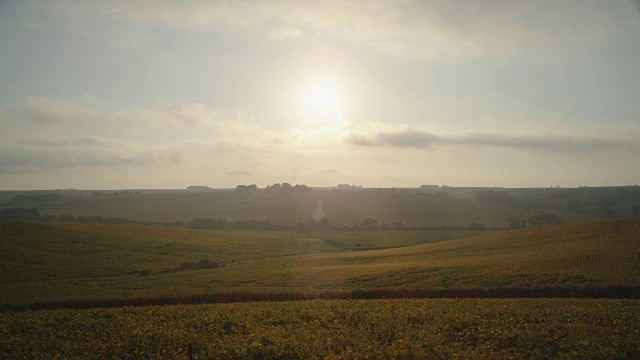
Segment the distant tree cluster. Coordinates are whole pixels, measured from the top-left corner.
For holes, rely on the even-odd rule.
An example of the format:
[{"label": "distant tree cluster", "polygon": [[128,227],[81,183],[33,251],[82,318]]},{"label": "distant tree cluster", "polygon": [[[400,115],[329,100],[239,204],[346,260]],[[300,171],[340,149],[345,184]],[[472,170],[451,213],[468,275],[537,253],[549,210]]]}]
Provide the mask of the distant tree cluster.
[{"label": "distant tree cluster", "polygon": [[[265,187],[264,192],[275,193],[284,193],[303,192],[307,192],[313,189],[303,184],[297,184],[293,186],[289,183],[276,183]],[[260,189],[254,184],[249,185],[236,185],[236,191],[241,192],[252,191],[256,191]]]},{"label": "distant tree cluster", "polygon": [[209,191],[213,190],[211,187],[207,186],[188,186],[187,189],[189,191]]},{"label": "distant tree cluster", "polygon": [[[571,198],[566,201],[564,208],[565,211],[576,213],[588,213],[601,216],[610,217],[614,217],[619,215],[611,208],[620,202],[616,197],[612,196],[611,197],[603,198],[599,200],[591,202],[583,202],[575,198]],[[632,213],[633,215],[633,209],[630,209]]]},{"label": "distant tree cluster", "polygon": [[96,197],[103,196],[124,196],[141,195],[143,191],[136,190],[138,191],[124,190],[122,191],[94,191],[92,192],[92,196]]},{"label": "distant tree cluster", "polygon": [[[275,226],[269,222],[253,219],[248,221],[242,220],[229,221],[225,219],[202,218],[198,218],[193,221],[186,224],[187,227],[198,229],[228,230],[282,230],[284,227]],[[183,226],[184,224],[176,221],[175,226]]]},{"label": "distant tree cluster", "polygon": [[72,215],[60,215],[57,217],[53,215],[49,215],[41,216],[37,209],[17,208],[13,208],[9,209],[0,210],[0,220],[34,221],[55,221],[66,222],[89,223],[94,223],[117,224],[128,223],[129,221],[123,218],[117,217],[87,216],[89,217],[81,216],[76,218]]},{"label": "distant tree cluster", "polygon": [[440,185],[422,185],[418,188],[424,190],[436,189],[439,189],[440,187]]},{"label": "distant tree cluster", "polygon": [[513,229],[517,229],[529,227],[534,227],[548,225],[552,225],[561,224],[562,222],[560,218],[556,214],[545,213],[533,216],[528,219],[521,220],[510,216],[507,220],[509,221],[509,227]]},{"label": "distant tree cluster", "polygon": [[323,231],[332,230],[334,229],[327,217],[323,217],[321,220],[310,219],[308,224],[298,223],[296,230],[301,233],[308,234],[315,231]]},{"label": "distant tree cluster", "polygon": [[127,219],[119,217],[113,217],[93,216],[83,216],[75,217],[72,215],[61,215],[57,218],[52,215],[45,215],[42,220],[47,221],[73,222],[80,223],[110,224],[121,224],[130,223]]},{"label": "distant tree cluster", "polygon": [[315,223],[311,219],[309,225],[300,223],[297,229],[301,232],[308,232],[312,230],[325,230],[348,231],[389,231],[418,230],[463,230],[467,229],[482,230],[487,229],[485,225],[481,224],[473,223],[468,227],[447,225],[435,226],[406,226],[400,221],[394,221],[389,224],[385,223],[380,223],[374,218],[369,217],[364,219],[357,225],[349,226],[332,227],[326,219],[323,219],[322,224]]},{"label": "distant tree cluster", "polygon": [[338,190],[362,190],[363,187],[362,186],[346,184],[338,184],[337,187]]},{"label": "distant tree cluster", "polygon": [[196,263],[188,262],[184,262],[174,271],[177,272],[182,271],[197,270],[219,268],[225,266],[214,261],[206,259],[202,259]]},{"label": "distant tree cluster", "polygon": [[15,208],[5,209],[0,211],[0,220],[11,220],[32,221],[37,221],[41,219],[39,211],[37,209]]},{"label": "distant tree cluster", "polygon": [[485,230],[486,228],[487,227],[483,224],[475,222],[472,222],[466,227],[470,230]]},{"label": "distant tree cluster", "polygon": [[306,192],[312,190],[312,189],[305,185],[296,184],[295,186],[285,182],[281,184],[277,183],[272,185],[268,185],[265,189],[265,191],[270,192],[282,193],[297,192]]},{"label": "distant tree cluster", "polygon": [[360,228],[363,230],[371,230],[369,231],[376,230],[378,227],[378,221],[370,217],[368,217],[360,222]]}]

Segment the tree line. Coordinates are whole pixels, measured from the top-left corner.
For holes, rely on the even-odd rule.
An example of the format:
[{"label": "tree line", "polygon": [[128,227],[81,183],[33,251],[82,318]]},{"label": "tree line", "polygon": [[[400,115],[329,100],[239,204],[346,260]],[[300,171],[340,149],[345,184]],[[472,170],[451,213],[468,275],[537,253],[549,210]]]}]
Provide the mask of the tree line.
[{"label": "tree line", "polygon": [[[277,183],[270,185],[266,186],[263,191],[267,192],[276,193],[302,192],[307,192],[313,189],[303,184],[297,184],[293,186],[289,183],[286,182],[281,184]],[[247,192],[256,191],[260,190],[257,185],[253,184],[249,185],[236,185],[236,191],[241,192]]]},{"label": "tree line", "polygon": [[76,217],[72,215],[61,215],[57,216],[51,215],[47,215],[41,216],[39,211],[34,208],[12,208],[0,210],[0,220],[29,221],[55,221],[66,222],[89,223],[121,224],[130,223],[127,219],[119,217],[87,216],[80,216]]},{"label": "tree line", "polygon": [[[394,221],[389,224],[380,222],[372,217],[368,217],[351,226],[333,226],[327,217],[318,220],[310,219],[307,223],[299,222],[297,226],[275,225],[265,220],[252,219],[248,220],[235,220],[231,221],[221,218],[217,219],[206,217],[196,219],[186,223],[179,221],[172,223],[165,223],[165,226],[170,226],[200,229],[223,230],[284,231],[296,231],[307,234],[318,231],[383,231],[422,230],[497,230],[501,228],[489,227],[479,222],[473,222],[465,226],[444,225],[438,226],[406,226],[400,221]],[[18,208],[0,210],[0,220],[39,221],[50,221],[103,224],[130,224],[135,223],[121,217],[86,216],[61,215],[57,216],[51,215],[40,216],[38,209]],[[560,218],[553,214],[544,213],[539,215],[535,215],[527,219],[508,218],[510,229],[560,224]]]}]

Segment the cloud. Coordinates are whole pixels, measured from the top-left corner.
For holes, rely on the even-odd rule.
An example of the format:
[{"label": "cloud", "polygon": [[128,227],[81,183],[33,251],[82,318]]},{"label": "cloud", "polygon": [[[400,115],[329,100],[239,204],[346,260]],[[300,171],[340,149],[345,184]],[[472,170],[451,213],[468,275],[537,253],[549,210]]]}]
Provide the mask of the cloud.
[{"label": "cloud", "polygon": [[432,147],[434,144],[446,142],[447,140],[430,133],[418,131],[404,131],[406,132],[401,132],[381,134],[378,135],[376,142],[385,146],[394,147],[408,147],[422,149]]},{"label": "cloud", "polygon": [[271,29],[268,34],[270,38],[278,40],[297,39],[301,38],[305,36],[304,32],[299,29],[292,27],[278,27],[280,28]]},{"label": "cloud", "polygon": [[192,102],[181,104],[168,104],[161,107],[134,109],[130,109],[123,111],[111,111],[99,110],[99,99],[68,99],[52,97],[41,97],[39,98],[31,98],[20,104],[7,106],[0,108],[0,122],[7,122],[11,123],[24,122],[47,125],[55,125],[75,123],[95,123],[127,125],[135,123],[143,123],[147,125],[160,125],[164,124],[183,125],[198,127],[215,126],[218,121],[216,111],[199,102]]},{"label": "cloud", "polygon": [[31,98],[20,104],[5,107],[0,110],[0,121],[24,121],[47,124],[58,124],[69,121],[90,121],[100,118],[100,112],[84,107],[79,101],[72,99],[65,99],[50,97],[43,97],[39,98]]},{"label": "cloud", "polygon": [[60,168],[93,167],[132,166],[140,166],[147,165],[158,162],[161,158],[156,154],[149,151],[143,151],[129,152],[113,150],[109,151],[105,150],[99,151],[79,151],[75,149],[58,148],[50,149],[19,147],[0,147],[0,167],[5,172],[10,168],[30,168],[34,167],[47,168]]},{"label": "cloud", "polygon": [[238,176],[254,176],[254,174],[252,172],[244,170],[235,170],[227,172],[227,175]]},{"label": "cloud", "polygon": [[386,132],[380,132],[370,136],[353,134],[345,139],[347,143],[358,146],[369,147],[410,148],[421,150],[439,146],[449,146],[476,147],[481,146],[520,149],[534,149],[554,151],[591,151],[611,149],[618,149],[637,150],[637,146],[632,142],[625,139],[611,139],[587,137],[575,137],[563,135],[523,135],[488,133],[470,133],[456,136],[446,135],[439,135],[415,129],[409,129],[404,131]]},{"label": "cloud", "polygon": [[[621,11],[612,16],[615,6],[606,8],[593,1],[518,1],[494,0],[479,2],[470,0],[400,1],[375,0],[371,1],[350,1],[328,0],[323,2],[257,1],[238,1],[144,2],[121,7],[120,12],[135,22],[207,30],[231,26],[249,28],[267,33],[269,37],[295,39],[300,37],[333,38],[374,47],[389,52],[412,56],[435,56],[456,53],[502,53],[525,47],[530,50],[534,46],[560,43],[573,46],[582,43],[594,43],[619,27],[621,21],[635,21],[634,17]],[[274,30],[273,23],[280,25]]]},{"label": "cloud", "polygon": [[252,119],[246,120],[239,116],[234,117],[198,102],[167,104],[155,107],[113,109],[108,102],[98,98],[64,99],[49,97],[31,99],[23,103],[0,107],[0,166],[3,172],[21,172],[39,168],[44,172],[54,168],[87,168],[124,166],[137,167],[139,171],[149,170],[156,165],[177,171],[214,167],[235,176],[254,176],[248,171],[233,170],[240,162],[249,167],[269,166],[277,155],[290,150],[286,145],[290,143],[289,137],[269,129]]},{"label": "cloud", "polygon": [[203,104],[198,102],[192,102],[177,106],[170,106],[164,110],[164,113],[175,121],[184,124],[194,126],[210,126],[215,124],[216,120],[216,112]]},{"label": "cloud", "polygon": [[343,176],[343,175],[339,170],[333,169],[324,169],[317,172],[317,175],[322,176],[328,176],[332,177]]},{"label": "cloud", "polygon": [[121,145],[121,143],[110,139],[106,139],[95,137],[82,137],[78,138],[23,138],[18,141],[20,145],[35,147],[109,147]]}]

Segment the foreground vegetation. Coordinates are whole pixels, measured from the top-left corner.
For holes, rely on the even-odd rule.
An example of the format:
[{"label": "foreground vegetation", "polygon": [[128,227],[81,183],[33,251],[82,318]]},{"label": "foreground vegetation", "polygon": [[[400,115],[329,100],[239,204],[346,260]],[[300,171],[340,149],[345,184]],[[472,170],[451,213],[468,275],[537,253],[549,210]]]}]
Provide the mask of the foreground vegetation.
[{"label": "foreground vegetation", "polygon": [[169,359],[188,358],[190,352],[198,359],[309,359],[317,358],[340,359],[451,359],[489,358],[574,359],[631,359],[640,357],[640,303],[636,300],[521,299],[508,300],[468,299],[464,300],[418,300],[316,301],[147,307],[108,309],[42,311],[0,314],[0,357],[39,359],[64,358],[88,358]]},{"label": "foreground vegetation", "polygon": [[267,293],[266,299],[275,299],[277,294],[296,293],[327,293],[343,291],[387,289],[395,291],[438,290],[478,290],[506,288],[555,289],[557,294],[570,294],[573,289],[615,289],[628,288],[632,293],[622,297],[633,297],[640,284],[640,231],[640,218],[621,219],[568,224],[495,233],[479,236],[429,243],[429,233],[396,232],[397,237],[370,239],[376,247],[395,246],[422,238],[426,244],[364,251],[369,242],[362,242],[362,247],[351,246],[354,240],[336,238],[332,239],[235,233],[204,230],[111,225],[13,222],[0,222],[0,304],[77,301],[112,302],[116,300],[205,297],[209,295],[235,293]]}]

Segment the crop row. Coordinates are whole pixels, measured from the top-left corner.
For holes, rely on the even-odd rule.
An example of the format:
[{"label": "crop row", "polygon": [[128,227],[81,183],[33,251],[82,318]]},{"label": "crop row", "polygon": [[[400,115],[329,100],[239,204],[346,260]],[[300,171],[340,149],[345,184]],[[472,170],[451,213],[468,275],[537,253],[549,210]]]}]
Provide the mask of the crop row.
[{"label": "crop row", "polygon": [[294,359],[335,358],[349,359],[482,358],[584,358],[595,359],[640,358],[640,303],[636,300],[555,299],[441,299],[415,300],[333,300],[140,307],[80,310],[55,310],[0,314],[0,358],[65,359],[81,358],[174,359],[187,358],[189,348],[197,359]]}]

